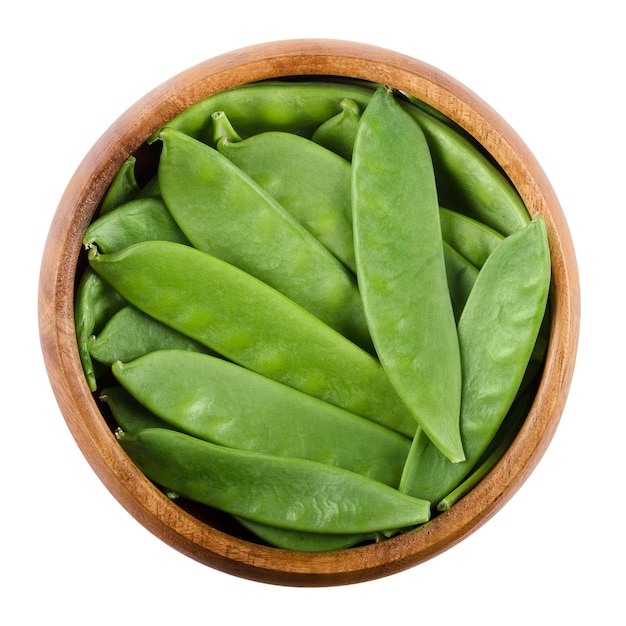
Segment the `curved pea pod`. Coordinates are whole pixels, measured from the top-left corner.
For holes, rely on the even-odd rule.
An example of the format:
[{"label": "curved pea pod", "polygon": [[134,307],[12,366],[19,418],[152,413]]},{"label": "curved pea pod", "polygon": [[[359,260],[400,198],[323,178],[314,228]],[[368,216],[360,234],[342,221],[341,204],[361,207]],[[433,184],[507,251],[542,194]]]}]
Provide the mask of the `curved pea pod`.
[{"label": "curved pea pod", "polygon": [[242,269],[283,293],[360,346],[371,349],[371,342],[355,277],[350,271],[254,180],[218,151],[172,129],[166,128],[160,134],[163,144],[158,173],[162,195],[172,215],[193,246]]},{"label": "curved pea pod", "polygon": [[89,339],[93,333],[98,332],[112,315],[126,305],[127,301],[111,286],[88,266],[84,271],[79,282],[75,296],[74,311],[76,335],[79,355],[88,385],[91,391],[96,391],[98,375],[97,365],[93,363],[89,350]]},{"label": "curved pea pod", "polygon": [[463,463],[453,464],[432,445],[420,430],[416,433],[402,478],[400,490],[436,503],[457,487],[472,469],[493,439],[518,392],[531,357],[544,315],[549,290],[551,269],[548,242],[543,218],[539,216],[523,229],[505,239],[494,251],[481,270],[467,302],[458,325],[463,371],[463,387],[460,424],[466,458]]},{"label": "curved pea pod", "polygon": [[361,115],[361,109],[355,101],[349,98],[345,98],[340,102],[341,112],[324,122],[317,128],[312,137],[313,141],[323,146],[349,161],[352,159],[353,148],[357,130]]},{"label": "curved pea pod", "polygon": [[172,428],[169,424],[155,415],[131,396],[123,387],[114,386],[103,389],[99,397],[100,401],[104,403],[109,409],[119,428],[128,433],[133,433],[138,432],[147,428]]},{"label": "curved pea pod", "polygon": [[139,243],[116,253],[101,256],[94,247],[89,252],[89,262],[94,269],[139,309],[244,367],[375,421],[410,437],[415,433],[416,423],[389,382],[378,360],[279,292],[239,269],[195,248],[169,242],[153,241]]},{"label": "curved pea pod", "polygon": [[501,234],[506,236],[523,228],[530,222],[530,216],[524,203],[511,182],[493,162],[471,141],[453,127],[409,102],[404,107],[421,127],[427,140],[433,163],[441,205],[469,216],[489,226]]},{"label": "curved pea pod", "polygon": [[189,244],[188,240],[175,222],[162,199],[157,197],[149,197],[130,201],[101,216],[91,223],[87,229],[83,238],[83,245],[88,246],[94,244],[103,252],[114,252],[139,241],[154,239],[159,239]]},{"label": "curved pea pod", "polygon": [[103,364],[110,366],[116,361],[129,361],[155,350],[164,349],[176,349],[206,353],[211,352],[209,348],[166,325],[135,307],[130,305],[122,308],[113,315],[99,333],[93,334],[88,341],[88,347],[91,357]]},{"label": "curved pea pod", "polygon": [[355,271],[351,205],[351,170],[350,163],[338,155],[306,138],[291,133],[279,132],[266,132],[238,141],[223,135],[217,142],[217,150],[255,181],[345,265]]},{"label": "curved pea pod", "polygon": [[349,534],[343,533],[339,534],[304,532],[269,526],[257,523],[240,517],[234,518],[245,528],[267,543],[275,547],[304,552],[322,552],[345,549],[363,543],[377,540],[379,536],[377,532]]},{"label": "curved pea pod", "polygon": [[443,239],[479,270],[487,259],[504,237],[500,233],[480,222],[460,213],[441,207],[440,212],[440,219]]},{"label": "curved pea pod", "polygon": [[352,193],[357,275],[370,332],[383,369],[421,428],[444,454],[454,462],[462,461],[464,456],[459,427],[459,414],[461,387],[461,367],[455,319],[449,291],[439,217],[439,206],[431,159],[424,136],[419,127],[387,89],[383,87],[377,90],[363,113],[354,148]]},{"label": "curved pea pod", "polygon": [[112,368],[114,376],[127,391],[144,406],[177,429],[205,440],[230,447],[282,456],[304,458],[345,468],[397,488],[411,442],[394,431],[328,403],[234,364],[208,355],[177,350],[159,350],[126,363],[116,362]]},{"label": "curved pea pod", "polygon": [[157,484],[186,498],[262,524],[307,532],[350,533],[366,533],[391,528],[414,526],[429,520],[430,504],[402,493],[391,487],[344,469],[307,460],[281,457],[233,449],[213,444],[179,432],[163,429],[147,429],[135,434],[119,434],[119,440],[123,448],[143,473]]},{"label": "curved pea pod", "polygon": [[[350,98],[364,108],[373,91],[365,86],[321,81],[287,81],[269,80],[240,86],[212,95],[189,107],[169,122],[168,126],[206,143],[210,143],[212,132],[212,113],[223,110],[234,125],[244,137],[271,130],[279,130],[310,137],[321,124],[341,111],[340,102],[345,98]],[[158,132],[151,139],[157,140]]]},{"label": "curved pea pod", "polygon": [[135,171],[136,157],[130,156],[122,165],[111,182],[101,202],[99,209],[99,215],[103,215],[123,204],[135,198],[140,189],[135,176]]}]

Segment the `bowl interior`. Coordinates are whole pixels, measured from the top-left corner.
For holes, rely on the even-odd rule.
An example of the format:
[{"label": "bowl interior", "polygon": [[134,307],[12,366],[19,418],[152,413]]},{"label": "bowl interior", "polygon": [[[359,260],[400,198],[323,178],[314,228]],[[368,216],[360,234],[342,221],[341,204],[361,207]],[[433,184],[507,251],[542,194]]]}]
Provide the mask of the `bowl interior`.
[{"label": "bowl interior", "polygon": [[[436,68],[392,51],[353,42],[323,40],[296,40],[263,44],[228,53],[192,67],[154,89],[115,121],[87,154],[68,185],[55,214],[42,260],[39,291],[39,314],[42,349],[51,384],[68,427],[97,475],[122,505],[149,530],[176,549],[201,562],[231,574],[275,584],[316,586],[354,583],[386,575],[414,566],[448,549],[482,525],[508,501],[539,462],[559,422],[571,380],[577,346],[579,317],[579,288],[575,256],[567,224],[557,198],[535,157],[506,122],[474,93]],[[459,503],[415,530],[379,543],[328,553],[293,553],[262,545],[221,514],[190,503],[174,503],[153,486],[125,455],[113,434],[111,422],[87,387],[77,351],[73,313],[75,282],[80,269],[81,239],[114,175],[129,156],[135,154],[144,168],[137,176],[149,176],[155,158],[145,141],[159,128],[189,106],[227,88],[261,80],[294,76],[336,76],[387,84],[411,94],[442,112],[478,141],[504,171],[525,201],[531,215],[542,214],[548,230],[553,270],[550,306],[552,319],[546,365],[533,406],[514,443],[493,471]]]}]

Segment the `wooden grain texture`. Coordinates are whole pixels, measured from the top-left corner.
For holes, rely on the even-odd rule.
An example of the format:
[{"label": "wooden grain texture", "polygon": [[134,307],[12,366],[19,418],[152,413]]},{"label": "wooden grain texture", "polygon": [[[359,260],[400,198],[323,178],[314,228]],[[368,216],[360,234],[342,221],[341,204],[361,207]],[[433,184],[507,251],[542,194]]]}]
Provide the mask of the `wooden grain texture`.
[{"label": "wooden grain texture", "polygon": [[[192,67],[155,88],[114,122],[86,155],[70,181],[53,218],[41,264],[39,291],[39,320],[42,351],[52,388],[65,420],[80,449],[100,479],[131,515],[166,543],[199,562],[237,576],[280,585],[303,586],[345,585],[382,577],[412,567],[447,550],[481,526],[507,502],[535,468],[551,440],[561,416],[571,382],[577,347],[580,309],[579,282],[575,255],[565,216],[547,178],[531,152],[506,122],[474,93],[438,69],[407,56],[373,46],[334,40],[293,40],[256,45],[225,54]],[[230,529],[209,519],[201,520],[169,500],[139,472],[121,449],[88,388],[80,364],[74,330],[73,305],[74,288],[82,236],[115,172],[159,127],[186,108],[204,98],[225,89],[258,80],[298,75],[330,75],[356,78],[389,84],[424,100],[457,122],[480,142],[496,160],[519,191],[531,213],[543,215],[547,225],[552,256],[553,274],[551,301],[553,314],[546,368],[534,404],[516,440],[496,468],[463,500],[425,525],[410,532],[373,545],[320,554],[297,553],[266,547],[228,533]]]}]

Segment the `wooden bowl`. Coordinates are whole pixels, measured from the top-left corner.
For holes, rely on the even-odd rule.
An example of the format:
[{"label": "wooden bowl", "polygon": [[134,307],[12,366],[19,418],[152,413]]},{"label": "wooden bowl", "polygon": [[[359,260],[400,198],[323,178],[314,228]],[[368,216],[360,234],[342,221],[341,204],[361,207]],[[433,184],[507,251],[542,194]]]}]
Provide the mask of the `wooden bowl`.
[{"label": "wooden bowl", "polygon": [[[190,68],[155,88],[114,122],[83,159],[63,195],[52,222],[42,261],[39,289],[39,319],[42,350],[53,391],[68,426],[87,461],[112,494],[139,522],[169,545],[200,562],[233,575],[269,583],[296,586],[326,586],[354,583],[389,575],[424,562],[458,543],[492,517],[513,495],[537,465],[550,442],[562,414],[573,373],[579,330],[579,283],[574,250],[564,215],[546,176],[526,145],[498,114],[472,92],[441,71],[415,59],[379,47],[333,40],[292,40],[257,45],[227,53]],[[85,381],[77,348],[73,312],[75,283],[83,235],[116,171],[160,126],[197,101],[228,88],[263,79],[308,75],[327,75],[356,78],[392,85],[417,97],[444,113],[479,141],[511,179],[532,214],[543,214],[549,234],[553,272],[551,297],[552,319],[547,362],[534,404],[514,443],[493,471],[461,501],[423,526],[379,543],[327,553],[296,553],[268,547],[238,533],[220,516],[208,518],[172,502],[139,471],[122,450]]]}]

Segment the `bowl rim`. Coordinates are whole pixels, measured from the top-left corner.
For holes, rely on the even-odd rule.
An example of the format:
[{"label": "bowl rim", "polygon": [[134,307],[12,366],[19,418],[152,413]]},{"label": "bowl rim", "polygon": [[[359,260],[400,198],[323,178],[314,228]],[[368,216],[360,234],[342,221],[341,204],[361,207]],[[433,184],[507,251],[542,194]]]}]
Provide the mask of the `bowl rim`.
[{"label": "bowl rim", "polygon": [[[514,130],[492,108],[467,87],[430,64],[384,48],[357,42],[329,39],[292,39],[252,45],[213,57],[170,78],[137,101],[106,130],[82,160],[62,196],[52,220],[42,258],[39,281],[38,314],[41,347],[48,376],[61,413],[79,448],[104,485],[135,519],[170,546],[198,561],[228,574],[268,583],[293,586],[322,586],[351,584],[385,576],[416,566],[450,548],[481,527],[516,493],[542,458],[560,421],[571,383],[577,348],[580,316],[580,293],[578,271],[572,239],[559,201],[538,161]],[[352,78],[393,85],[435,107],[465,129],[493,156],[523,197],[531,215],[544,215],[552,258],[552,324],[545,370],[530,412],[511,448],[487,477],[456,505],[414,530],[381,542],[327,553],[296,553],[252,543],[208,526],[176,506],[141,473],[122,450],[105,421],[86,382],[79,360],[74,328],[74,285],[83,234],[105,191],[123,162],[165,123],[196,102],[225,89],[260,80],[318,75]]]}]

